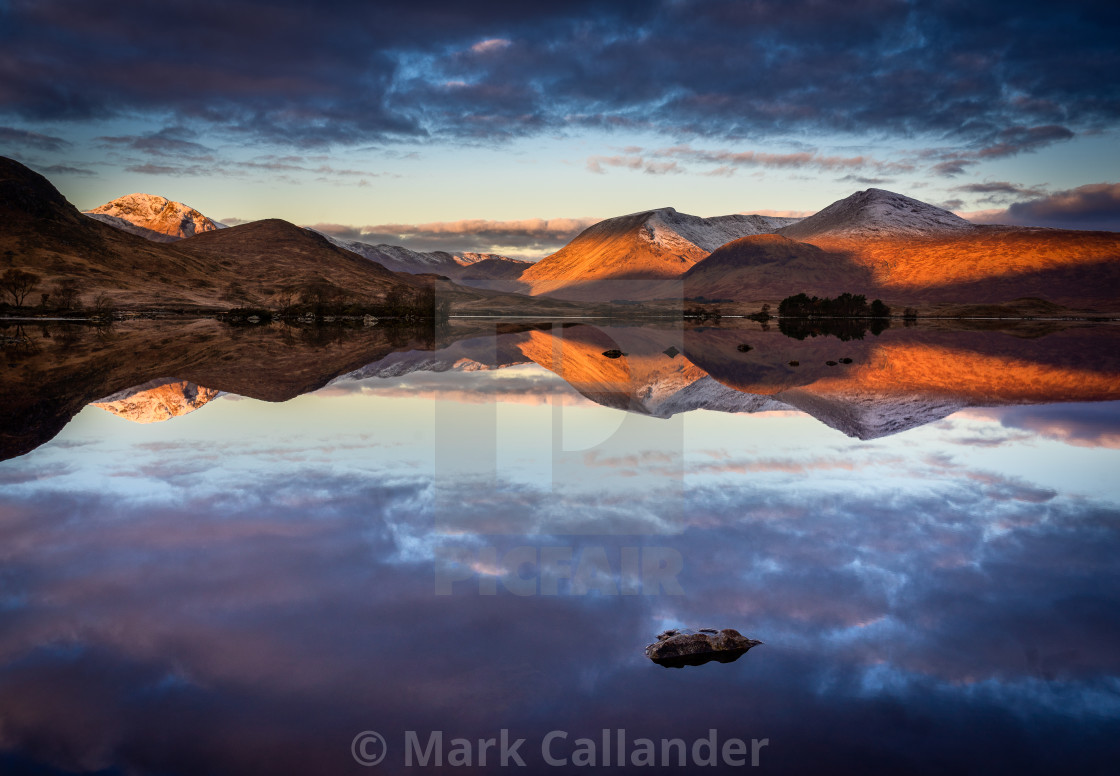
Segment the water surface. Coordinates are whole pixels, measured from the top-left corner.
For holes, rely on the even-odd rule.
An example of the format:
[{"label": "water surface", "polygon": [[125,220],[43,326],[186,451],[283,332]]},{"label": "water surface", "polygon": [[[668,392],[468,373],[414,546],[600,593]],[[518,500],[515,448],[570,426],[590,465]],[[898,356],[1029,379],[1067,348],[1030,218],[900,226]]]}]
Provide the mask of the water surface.
[{"label": "water surface", "polygon": [[[554,730],[552,754],[571,757],[576,739],[624,729],[627,739],[766,739],[756,772],[1111,772],[1120,753],[1113,734],[1120,707],[1120,365],[1114,329],[890,330],[858,339],[785,337],[778,329],[476,324],[437,332],[231,330],[200,322],[117,327],[112,332],[21,331],[29,342],[6,351],[4,438],[9,457],[0,466],[0,764],[12,773],[365,773],[350,751],[358,733],[378,730],[389,746],[379,772],[423,772],[404,763],[405,731],[467,739],[524,738],[525,772],[547,772],[540,744]],[[652,665],[641,650],[669,627],[732,627],[764,642],[733,663],[673,669]]]}]

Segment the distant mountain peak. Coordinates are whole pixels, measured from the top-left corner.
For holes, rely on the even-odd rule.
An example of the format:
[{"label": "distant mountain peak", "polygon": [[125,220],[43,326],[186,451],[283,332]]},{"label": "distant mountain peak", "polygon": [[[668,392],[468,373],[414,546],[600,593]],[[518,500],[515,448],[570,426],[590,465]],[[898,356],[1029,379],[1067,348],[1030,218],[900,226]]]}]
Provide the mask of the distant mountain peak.
[{"label": "distant mountain peak", "polygon": [[949,211],[904,195],[878,188],[871,188],[855,193],[830,205],[817,213],[797,223],[779,230],[780,235],[801,240],[818,236],[841,237],[919,237],[959,233],[978,228],[971,223]]},{"label": "distant mountain peak", "polygon": [[86,215],[111,225],[158,242],[168,242],[223,228],[220,224],[187,205],[161,196],[142,193],[132,193],[118,198],[98,207],[85,212]]}]

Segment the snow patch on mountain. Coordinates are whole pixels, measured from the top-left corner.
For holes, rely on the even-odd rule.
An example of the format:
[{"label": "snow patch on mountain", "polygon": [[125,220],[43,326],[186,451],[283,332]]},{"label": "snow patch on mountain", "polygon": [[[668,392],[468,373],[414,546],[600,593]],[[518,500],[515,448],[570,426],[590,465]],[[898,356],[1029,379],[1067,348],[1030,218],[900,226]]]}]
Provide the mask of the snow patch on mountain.
[{"label": "snow patch on mountain", "polygon": [[379,263],[391,270],[417,274],[433,272],[441,274],[455,276],[464,268],[485,261],[490,260],[528,265],[530,263],[496,254],[471,252],[451,253],[443,251],[423,252],[386,244],[374,244],[340,238],[315,230],[309,230],[318,234],[337,246]]},{"label": "snow patch on mountain", "polygon": [[819,212],[779,231],[780,235],[799,240],[819,236],[858,238],[891,237],[919,237],[961,233],[980,228],[949,211],[900,194],[880,189],[870,188],[833,203]]},{"label": "snow patch on mountain", "polygon": [[159,196],[140,193],[135,193],[118,198],[89,211],[85,211],[85,215],[120,229],[160,242],[169,242],[218,229],[224,226],[185,204]]},{"label": "snow patch on mountain", "polygon": [[751,215],[734,215],[706,218],[680,213],[673,208],[667,207],[650,212],[644,223],[641,233],[642,238],[670,253],[686,253],[690,248],[690,244],[706,252],[710,252],[727,243],[745,236],[770,233],[795,222],[799,219]]}]

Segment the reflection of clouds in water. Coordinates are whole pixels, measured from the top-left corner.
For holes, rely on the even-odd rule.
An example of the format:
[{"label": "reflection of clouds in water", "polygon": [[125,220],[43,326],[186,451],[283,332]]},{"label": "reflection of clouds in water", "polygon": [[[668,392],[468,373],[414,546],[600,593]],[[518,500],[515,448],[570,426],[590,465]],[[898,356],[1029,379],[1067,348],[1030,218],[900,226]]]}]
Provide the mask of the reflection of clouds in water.
[{"label": "reflection of clouds in water", "polygon": [[[1094,719],[1119,711],[1109,676],[1120,670],[1115,607],[1118,573],[1116,511],[1066,498],[1008,501],[980,477],[939,484],[927,494],[889,493],[867,499],[743,484],[689,489],[687,530],[674,537],[572,536],[561,541],[579,547],[616,547],[655,540],[683,553],[685,597],[517,597],[506,594],[433,596],[433,554],[450,539],[431,536],[424,480],[393,486],[317,471],[295,484],[265,475],[237,500],[255,508],[225,513],[204,495],[161,506],[121,504],[104,495],[54,491],[46,480],[22,499],[5,498],[0,526],[7,576],[20,601],[0,613],[0,684],[5,690],[6,741],[20,747],[47,729],[67,746],[59,765],[93,768],[138,757],[165,770],[189,749],[222,760],[228,773],[259,766],[269,749],[283,754],[275,772],[345,767],[345,739],[358,730],[454,729],[465,735],[521,725],[524,735],[558,726],[588,732],[621,724],[650,735],[705,735],[709,726],[796,741],[827,741],[842,733],[848,748],[878,750],[899,735],[893,716],[900,706],[929,730],[980,745],[965,721],[985,719],[984,735],[1013,742],[1033,715],[1061,742],[1068,720],[1081,720],[1076,736],[1092,750]],[[653,673],[639,652],[664,619],[694,625],[738,626],[768,642],[731,669]],[[585,508],[589,528],[617,520],[615,508]],[[179,721],[184,732],[156,750],[143,743]],[[526,536],[479,538],[503,547],[527,543]],[[692,722],[665,718],[665,708],[684,710]]]},{"label": "reflection of clouds in water", "polygon": [[[374,457],[364,445],[397,446],[401,441],[323,430],[322,441],[285,440],[281,431],[261,438],[97,442],[77,450],[56,442],[1,467],[0,530],[4,591],[0,604],[0,703],[4,746],[60,767],[92,770],[117,765],[144,773],[347,772],[349,739],[359,730],[380,729],[396,744],[403,729],[445,729],[449,736],[491,736],[502,726],[528,737],[559,727],[581,736],[624,725],[635,736],[701,737],[714,725],[726,736],[771,736],[774,770],[801,773],[857,764],[863,772],[913,772],[915,764],[968,761],[981,770],[1086,769],[1116,750],[1106,723],[1119,712],[1120,632],[1115,615],[1120,589],[1120,520],[1113,500],[1085,498],[967,458],[977,423],[967,417],[927,435],[842,445],[826,430],[809,440],[741,435],[759,450],[722,440],[685,450],[683,502],[659,499],[649,486],[661,466],[672,471],[681,449],[593,449],[572,459],[606,472],[638,471],[646,478],[620,478],[599,498],[554,492],[541,482],[440,478],[416,463],[427,437]],[[476,595],[469,580],[451,596],[434,596],[435,556],[448,547],[507,549],[523,545],[603,549],[612,562],[626,546],[665,546],[682,554],[684,596],[547,596]],[[738,628],[767,642],[735,664],[674,672],[649,666],[640,650],[665,623]],[[465,535],[445,535],[439,512],[453,497]],[[1033,448],[1010,439],[1000,450]]]},{"label": "reflection of clouds in water", "polygon": [[1079,403],[975,409],[967,410],[968,416],[992,419],[1009,429],[1019,429],[1077,446],[1120,448],[1120,408],[1115,401],[1093,404]]}]

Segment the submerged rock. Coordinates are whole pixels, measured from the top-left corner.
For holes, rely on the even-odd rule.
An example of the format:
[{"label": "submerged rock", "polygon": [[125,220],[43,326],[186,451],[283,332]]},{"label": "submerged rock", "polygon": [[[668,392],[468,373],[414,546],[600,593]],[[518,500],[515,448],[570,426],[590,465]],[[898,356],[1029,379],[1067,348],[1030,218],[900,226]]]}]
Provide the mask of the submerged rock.
[{"label": "submerged rock", "polygon": [[656,643],[648,645],[645,649],[646,656],[654,662],[665,667],[697,666],[713,661],[726,663],[735,661],[753,647],[764,642],[744,637],[734,629],[717,630],[708,628],[703,628],[696,631],[685,629],[672,629],[658,634]]}]

